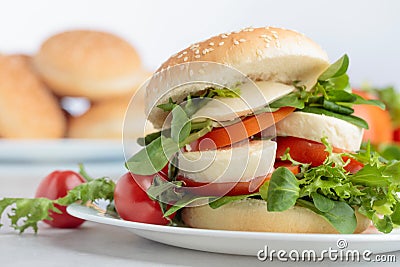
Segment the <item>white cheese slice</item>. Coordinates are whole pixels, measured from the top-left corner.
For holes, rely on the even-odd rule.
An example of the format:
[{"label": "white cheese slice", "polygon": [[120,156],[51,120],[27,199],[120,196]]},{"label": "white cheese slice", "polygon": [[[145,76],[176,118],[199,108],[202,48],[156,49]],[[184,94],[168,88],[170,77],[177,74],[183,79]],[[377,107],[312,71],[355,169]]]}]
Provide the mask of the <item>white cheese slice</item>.
[{"label": "white cheese slice", "polygon": [[242,84],[238,87],[240,90],[240,97],[235,98],[215,97],[195,113],[191,118],[210,118],[216,121],[230,121],[242,116],[248,115],[253,113],[259,109],[288,94],[294,90],[294,86],[290,86],[285,84],[268,81],[260,81],[255,83],[251,82]]},{"label": "white cheese slice", "polygon": [[230,182],[249,181],[257,177],[264,176],[273,171],[273,165],[275,161],[276,149],[276,142],[268,140],[255,140],[250,142],[246,141],[231,148],[203,151],[181,152],[178,157],[180,174],[192,180],[199,182],[209,183],[214,181],[219,183]]},{"label": "white cheese slice", "polygon": [[294,112],[287,117],[276,124],[276,134],[279,136],[291,136],[310,140],[320,142],[322,137],[327,137],[329,142],[332,146],[350,151],[355,151],[359,150],[362,141],[363,129],[350,123],[334,117],[310,113],[300,112]]}]

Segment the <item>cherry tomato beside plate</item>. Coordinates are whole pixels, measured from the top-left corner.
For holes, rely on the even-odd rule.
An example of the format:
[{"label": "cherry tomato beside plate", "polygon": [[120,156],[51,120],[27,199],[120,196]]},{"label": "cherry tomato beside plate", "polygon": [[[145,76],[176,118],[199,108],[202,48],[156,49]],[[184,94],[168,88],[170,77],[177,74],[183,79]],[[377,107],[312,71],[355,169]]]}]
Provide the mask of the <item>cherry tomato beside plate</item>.
[{"label": "cherry tomato beside plate", "polygon": [[[51,173],[41,181],[36,191],[35,197],[38,198],[42,197],[54,200],[65,196],[68,191],[81,184],[85,182],[84,178],[79,174],[75,172],[71,171],[55,171]],[[66,206],[54,205],[63,213],[61,214],[50,212],[50,216],[54,220],[45,220],[43,221],[53,227],[60,228],[75,228],[81,225],[85,221],[69,215],[66,211]]]},{"label": "cherry tomato beside plate", "polygon": [[[168,224],[169,222],[165,217],[164,219],[159,203],[149,198],[145,190],[149,188],[153,180],[153,175],[146,176],[126,173],[117,182],[114,193],[114,197],[115,207],[120,217],[125,220],[144,223],[164,225]],[[162,173],[159,174],[164,177]]]}]

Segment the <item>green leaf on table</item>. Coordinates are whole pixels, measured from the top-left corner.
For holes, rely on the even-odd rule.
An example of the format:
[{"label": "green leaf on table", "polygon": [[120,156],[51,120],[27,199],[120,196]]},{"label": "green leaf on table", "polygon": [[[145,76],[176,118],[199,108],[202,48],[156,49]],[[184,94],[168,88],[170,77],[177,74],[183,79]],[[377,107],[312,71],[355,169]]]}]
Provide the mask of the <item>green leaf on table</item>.
[{"label": "green leaf on table", "polygon": [[328,69],[323,72],[318,79],[320,81],[325,81],[331,78],[339,77],[340,76],[346,73],[349,63],[349,59],[347,55],[345,54],[334,63],[329,66]]},{"label": "green leaf on table", "polygon": [[283,211],[288,209],[294,206],[299,195],[299,184],[295,175],[288,169],[283,167],[278,167],[273,173],[269,182],[268,190],[267,195],[267,207],[268,211]]},{"label": "green leaf on table", "polygon": [[70,190],[66,196],[55,201],[55,203],[65,206],[69,205],[78,201],[85,203],[89,201],[93,201],[98,199],[102,199],[112,201],[114,197],[115,182],[105,177],[102,178],[94,179],[86,183],[81,184]]}]

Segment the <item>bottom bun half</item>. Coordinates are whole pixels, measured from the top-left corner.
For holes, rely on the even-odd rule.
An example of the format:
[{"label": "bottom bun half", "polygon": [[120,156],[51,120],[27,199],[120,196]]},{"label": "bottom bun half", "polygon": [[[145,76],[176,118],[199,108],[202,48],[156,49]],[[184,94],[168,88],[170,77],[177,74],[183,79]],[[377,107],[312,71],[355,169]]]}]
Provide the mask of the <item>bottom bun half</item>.
[{"label": "bottom bun half", "polygon": [[[283,212],[269,212],[265,201],[254,199],[247,199],[229,203],[217,209],[213,209],[208,205],[185,208],[182,213],[182,218],[185,224],[191,227],[196,228],[223,230],[244,231],[267,232],[296,233],[312,233],[335,234],[339,232],[324,219],[324,218],[310,210],[299,206],[295,206]],[[366,230],[370,226],[371,222],[367,217],[356,212],[357,226],[354,233],[360,233]]]}]

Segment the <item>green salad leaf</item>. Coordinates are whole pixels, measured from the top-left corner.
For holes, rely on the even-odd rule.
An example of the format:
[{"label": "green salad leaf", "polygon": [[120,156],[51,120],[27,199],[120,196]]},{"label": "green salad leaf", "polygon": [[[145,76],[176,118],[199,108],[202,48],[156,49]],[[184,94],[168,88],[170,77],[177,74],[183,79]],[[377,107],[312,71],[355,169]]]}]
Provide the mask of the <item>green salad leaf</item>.
[{"label": "green salad leaf", "polygon": [[295,175],[288,169],[283,167],[278,167],[273,173],[269,182],[267,197],[267,207],[268,211],[283,211],[288,209],[295,205],[296,201],[299,196],[299,192],[300,190],[298,181]]}]

